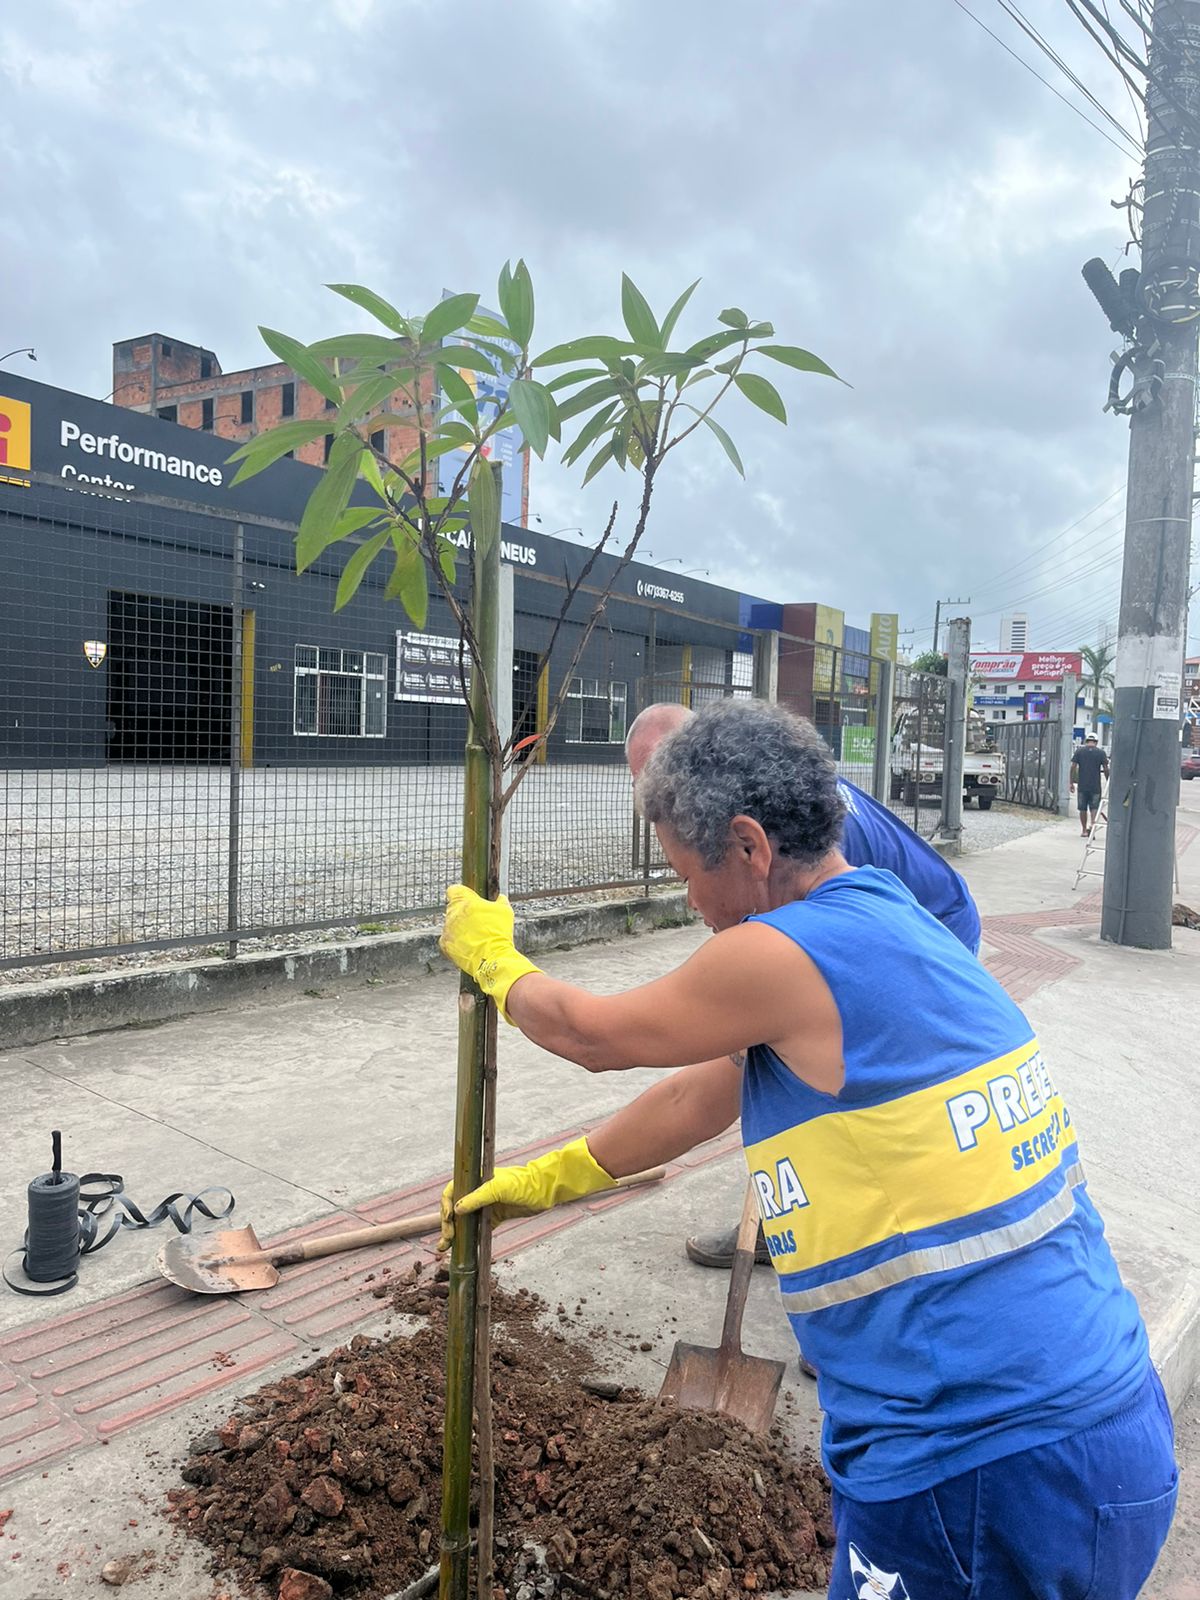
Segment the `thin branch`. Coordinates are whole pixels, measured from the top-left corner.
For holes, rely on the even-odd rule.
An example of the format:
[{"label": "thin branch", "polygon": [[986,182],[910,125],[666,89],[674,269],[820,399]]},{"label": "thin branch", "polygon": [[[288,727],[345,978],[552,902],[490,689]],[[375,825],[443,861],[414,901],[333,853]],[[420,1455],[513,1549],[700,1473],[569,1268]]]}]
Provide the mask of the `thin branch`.
[{"label": "thin branch", "polygon": [[[553,624],[549,642],[539,657],[535,679],[535,683],[549,664],[553,650],[561,630],[565,623],[574,600],[587,580],[598,558],[604,551],[613,532],[619,504],[614,502],[603,534],[599,542],[590,550],[587,558],[577,577],[572,581],[564,568],[565,599]],[[536,700],[536,688],[533,698],[525,702],[518,716],[514,714],[514,731],[505,743],[504,752],[507,757],[515,741],[515,729],[522,721]],[[571,666],[577,664],[577,656]]]},{"label": "thin branch", "polygon": [[[637,520],[632,537],[620,557],[603,590],[589,620],[583,629],[548,716],[546,726],[539,734],[539,745],[545,745],[553,731],[567,695],[572,674],[588,643],[603,611],[605,603],[612,593],[616,579],[633,558],[644,534],[650,506],[655,476],[662,460],[659,456],[646,458],[643,470],[643,490]],[[506,809],[531,768],[532,762],[523,762],[502,794],[502,807]]]}]

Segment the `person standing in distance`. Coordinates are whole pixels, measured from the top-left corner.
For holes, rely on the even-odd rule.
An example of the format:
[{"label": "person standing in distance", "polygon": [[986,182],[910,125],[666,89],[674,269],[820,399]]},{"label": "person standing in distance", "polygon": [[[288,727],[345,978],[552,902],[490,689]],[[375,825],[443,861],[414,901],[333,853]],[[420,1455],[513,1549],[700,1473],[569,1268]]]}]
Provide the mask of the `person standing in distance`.
[{"label": "person standing in distance", "polygon": [[[851,867],[872,866],[892,872],[911,893],[920,906],[952,932],[967,949],[977,956],[981,930],[979,914],[964,880],[924,839],[866,792],[841,777],[837,787],[845,808],[840,850]],[[694,717],[690,708],[677,703],[656,703],[640,713],[629,728],[626,740],[626,759],[635,782],[659,744]],[[689,1237],[685,1242],[686,1254],[695,1264],[729,1271],[735,1257],[737,1227]],[[761,1224],[756,1245],[756,1264],[771,1264]]]},{"label": "person standing in distance", "polygon": [[1087,837],[1095,823],[1101,802],[1102,778],[1107,779],[1110,773],[1107,752],[1099,748],[1096,735],[1088,734],[1082,746],[1074,752],[1070,773],[1070,792],[1074,793],[1078,784],[1078,806],[1082,836]]}]

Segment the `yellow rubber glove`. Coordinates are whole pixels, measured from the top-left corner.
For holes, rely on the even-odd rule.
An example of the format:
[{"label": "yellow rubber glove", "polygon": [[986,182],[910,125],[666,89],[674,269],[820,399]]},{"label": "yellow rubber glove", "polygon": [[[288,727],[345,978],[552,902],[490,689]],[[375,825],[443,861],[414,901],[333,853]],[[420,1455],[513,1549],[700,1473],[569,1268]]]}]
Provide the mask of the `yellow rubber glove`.
[{"label": "yellow rubber glove", "polygon": [[506,895],[490,902],[463,885],[453,885],[447,891],[447,906],[440,946],[444,954],[477,983],[480,989],[495,1000],[505,1021],[512,1024],[505,1007],[506,997],[513,983],[527,974],[541,972],[539,968],[516,950],[513,942],[514,914]]},{"label": "yellow rubber glove", "polygon": [[616,1187],[616,1180],[595,1161],[585,1139],[581,1137],[562,1148],[537,1158],[523,1166],[496,1168],[493,1178],[455,1203],[452,1183],[447,1185],[441,1199],[441,1232],[438,1248],[445,1251],[453,1239],[455,1216],[475,1212],[490,1206],[493,1225],[517,1217],[529,1216],[562,1203]]}]

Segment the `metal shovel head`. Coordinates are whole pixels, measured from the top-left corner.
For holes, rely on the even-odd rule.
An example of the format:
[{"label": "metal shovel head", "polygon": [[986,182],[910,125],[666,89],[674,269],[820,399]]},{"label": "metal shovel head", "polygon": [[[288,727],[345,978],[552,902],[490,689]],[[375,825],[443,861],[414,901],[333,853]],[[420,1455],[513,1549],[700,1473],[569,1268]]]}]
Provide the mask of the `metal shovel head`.
[{"label": "metal shovel head", "polygon": [[786,1364],[777,1360],[746,1355],[741,1350],[698,1346],[677,1341],[659,1397],[672,1400],[682,1408],[718,1412],[736,1418],[754,1433],[765,1433],[770,1426]]},{"label": "metal shovel head", "polygon": [[164,1244],[158,1254],[158,1268],[168,1279],[184,1289],[197,1293],[224,1294],[273,1287],[279,1280],[278,1271],[268,1260],[253,1258],[261,1255],[262,1247],[252,1226],[235,1229],[176,1235]]}]

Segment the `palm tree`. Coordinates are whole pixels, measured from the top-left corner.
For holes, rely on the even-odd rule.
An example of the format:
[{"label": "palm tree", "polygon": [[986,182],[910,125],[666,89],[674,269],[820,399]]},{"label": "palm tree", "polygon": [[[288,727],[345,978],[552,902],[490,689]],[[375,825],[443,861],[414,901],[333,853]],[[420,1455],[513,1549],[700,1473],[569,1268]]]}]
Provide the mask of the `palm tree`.
[{"label": "palm tree", "polygon": [[1080,646],[1083,665],[1082,685],[1094,726],[1097,713],[1107,710],[1111,716],[1111,707],[1106,697],[1106,691],[1110,691],[1116,686],[1112,669],[1115,661],[1115,651],[1109,644],[1100,644],[1096,646]]}]

